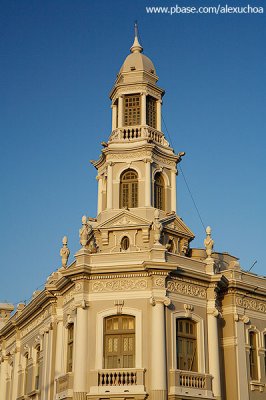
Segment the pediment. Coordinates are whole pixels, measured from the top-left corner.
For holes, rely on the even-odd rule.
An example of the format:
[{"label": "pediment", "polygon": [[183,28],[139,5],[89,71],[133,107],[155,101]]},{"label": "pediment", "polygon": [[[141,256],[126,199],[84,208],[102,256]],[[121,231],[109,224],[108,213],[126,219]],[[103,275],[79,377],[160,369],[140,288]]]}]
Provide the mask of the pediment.
[{"label": "pediment", "polygon": [[123,228],[123,230],[126,226],[128,228],[140,226],[142,227],[147,226],[147,227],[151,225],[151,222],[148,220],[140,217],[126,210],[124,210],[112,217],[98,226],[98,229],[106,229]]},{"label": "pediment", "polygon": [[192,232],[182,220],[182,219],[175,215],[174,216],[168,217],[161,220],[161,222],[163,225],[163,227],[174,231],[179,233],[192,239],[193,238],[195,237],[194,233]]}]

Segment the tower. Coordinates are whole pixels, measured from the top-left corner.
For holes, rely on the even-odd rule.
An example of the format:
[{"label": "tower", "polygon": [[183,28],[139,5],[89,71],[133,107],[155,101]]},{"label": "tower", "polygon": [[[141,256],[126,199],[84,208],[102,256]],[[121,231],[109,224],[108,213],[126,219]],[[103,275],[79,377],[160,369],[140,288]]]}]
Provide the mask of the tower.
[{"label": "tower", "polygon": [[[134,216],[135,222],[143,226],[142,233],[142,238],[138,238],[138,234],[134,233],[134,238],[129,235],[127,239],[117,234],[115,239],[111,245],[113,251],[129,249],[140,249],[152,244],[149,240],[151,224],[154,220],[155,209],[164,227],[171,225],[172,232],[164,233],[159,241],[177,254],[187,254],[189,243],[194,235],[176,215],[176,183],[177,165],[185,153],[175,154],[162,132],[161,121],[162,98],[165,92],[157,85],[158,77],[152,61],[143,53],[143,49],[139,42],[137,35],[135,35],[134,42],[118,74],[110,95],[112,103],[112,130],[108,142],[103,144],[104,148],[99,159],[92,162],[98,172],[98,209],[97,224],[103,227],[108,225],[107,221],[111,219],[117,219],[125,222]],[[109,242],[109,234],[102,230],[102,235],[98,235],[97,239],[101,251],[107,251]]]}]

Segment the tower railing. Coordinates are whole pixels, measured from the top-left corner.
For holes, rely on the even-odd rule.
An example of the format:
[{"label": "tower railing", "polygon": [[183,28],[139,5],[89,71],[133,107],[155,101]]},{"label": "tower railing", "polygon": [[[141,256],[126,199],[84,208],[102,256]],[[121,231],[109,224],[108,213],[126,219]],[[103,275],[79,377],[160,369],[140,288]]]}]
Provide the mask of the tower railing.
[{"label": "tower railing", "polygon": [[115,129],[112,133],[110,137],[110,142],[123,142],[136,141],[142,139],[149,139],[154,141],[160,144],[165,146],[169,146],[168,142],[165,138],[163,133],[149,126],[135,125],[137,126],[127,126]]}]

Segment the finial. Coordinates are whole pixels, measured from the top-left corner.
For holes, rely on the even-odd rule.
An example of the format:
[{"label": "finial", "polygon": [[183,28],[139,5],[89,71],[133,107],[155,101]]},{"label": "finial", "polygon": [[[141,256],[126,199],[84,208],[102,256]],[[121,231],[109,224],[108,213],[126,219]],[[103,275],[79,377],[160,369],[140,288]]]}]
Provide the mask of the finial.
[{"label": "finial", "polygon": [[133,53],[137,53],[136,52],[140,53],[144,50],[143,49],[139,42],[138,37],[138,28],[137,21],[135,21],[134,28],[134,42],[131,48],[130,47],[130,51]]},{"label": "finial", "polygon": [[207,226],[206,231],[206,237],[204,241],[204,245],[206,250],[207,258],[211,258],[213,248],[214,244],[214,242],[212,238],[211,237],[211,227],[209,226]]},{"label": "finial", "polygon": [[153,225],[154,233],[154,244],[156,245],[160,245],[160,241],[162,229],[162,224],[159,220],[159,210],[157,209],[155,209],[154,214],[154,221]]},{"label": "finial", "polygon": [[70,251],[67,246],[68,239],[67,236],[64,236],[62,240],[63,246],[60,250],[60,255],[62,259],[62,267],[66,268],[68,259],[70,254]]}]

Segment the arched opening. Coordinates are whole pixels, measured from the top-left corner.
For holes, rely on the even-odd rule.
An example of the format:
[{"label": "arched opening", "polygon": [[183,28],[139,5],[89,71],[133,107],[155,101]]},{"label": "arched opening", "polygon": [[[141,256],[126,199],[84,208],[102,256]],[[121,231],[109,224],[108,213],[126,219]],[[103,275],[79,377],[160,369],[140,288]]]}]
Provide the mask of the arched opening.
[{"label": "arched opening", "polygon": [[133,208],[138,207],[138,176],[137,172],[131,169],[129,169],[124,172],[121,176],[120,183],[120,208]]},{"label": "arched opening", "polygon": [[161,173],[160,174],[159,172],[155,174],[154,183],[154,207],[158,209],[165,210],[165,193],[164,180]]},{"label": "arched opening", "polygon": [[121,250],[125,251],[128,250],[130,243],[129,238],[126,236],[124,236],[121,241]]},{"label": "arched opening", "polygon": [[104,320],[104,368],[110,369],[113,368],[135,368],[135,317],[130,315],[116,315],[114,316],[106,317]]},{"label": "arched opening", "polygon": [[177,369],[191,371],[198,371],[197,348],[197,342],[196,323],[188,318],[176,319],[176,349]]}]

